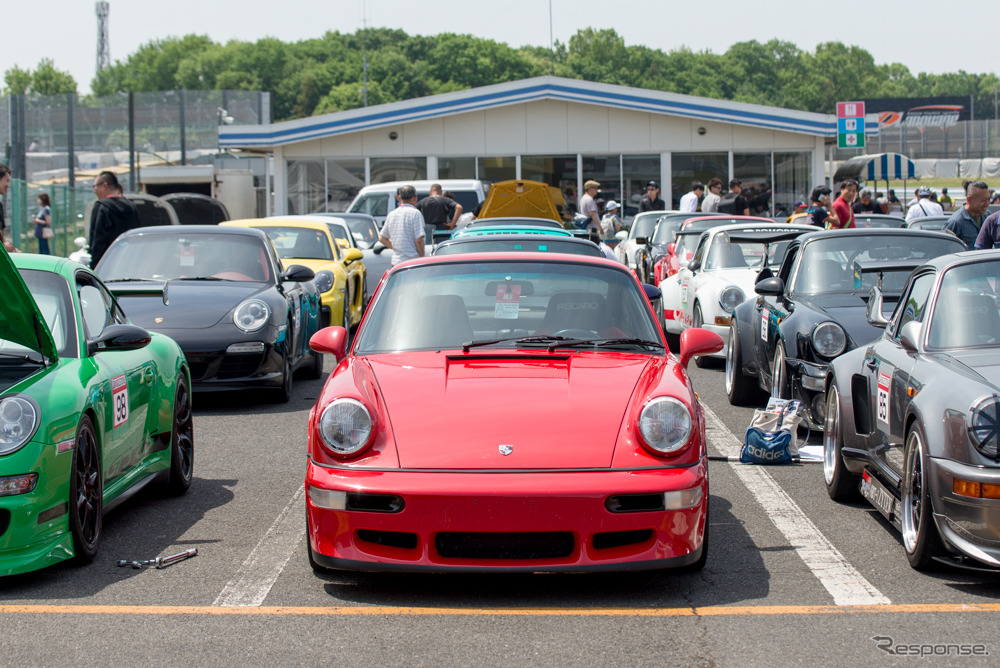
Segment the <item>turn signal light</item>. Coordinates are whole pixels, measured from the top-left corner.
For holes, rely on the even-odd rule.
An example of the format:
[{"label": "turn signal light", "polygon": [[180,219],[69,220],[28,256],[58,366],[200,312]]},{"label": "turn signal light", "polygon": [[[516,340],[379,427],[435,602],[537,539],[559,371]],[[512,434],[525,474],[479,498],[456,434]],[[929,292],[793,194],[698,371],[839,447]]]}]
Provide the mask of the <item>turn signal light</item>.
[{"label": "turn signal light", "polygon": [[956,478],[953,481],[953,490],[955,494],[975,498],[1000,499],[1000,484],[981,483],[963,480]]}]

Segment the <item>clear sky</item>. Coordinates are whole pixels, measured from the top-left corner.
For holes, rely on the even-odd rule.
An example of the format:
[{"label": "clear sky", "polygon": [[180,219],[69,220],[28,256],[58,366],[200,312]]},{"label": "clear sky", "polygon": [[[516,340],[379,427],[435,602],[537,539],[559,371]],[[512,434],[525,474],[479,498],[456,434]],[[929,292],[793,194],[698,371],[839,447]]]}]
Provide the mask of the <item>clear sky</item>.
[{"label": "clear sky", "polygon": [[[754,39],[764,42],[774,38],[791,42],[808,52],[824,41],[838,41],[867,49],[878,63],[902,62],[915,74],[965,71],[976,73],[996,71],[997,39],[986,12],[982,24],[975,23],[972,10],[956,11],[938,0],[885,0],[874,3],[834,3],[811,0],[717,0],[710,2],[647,0],[551,0],[552,38],[565,44],[582,27],[612,28],[630,45],[643,45],[669,52],[684,45],[695,51],[722,53],[733,43]],[[516,46],[528,45],[547,46],[550,42],[550,3],[543,0],[171,0],[110,0],[110,52],[112,61],[124,60],[140,46],[155,39],[203,33],[215,41],[253,41],[268,36],[289,42],[318,37],[328,30],[351,34],[362,26],[400,28],[409,34],[431,35],[447,32],[472,35]],[[51,58],[58,70],[67,71],[76,79],[80,93],[88,93],[96,62],[97,24],[94,0],[5,0],[0,7],[0,24],[4,27],[0,53],[0,73],[14,65],[33,70],[42,58]],[[963,38],[967,20],[972,20],[976,31]]]}]

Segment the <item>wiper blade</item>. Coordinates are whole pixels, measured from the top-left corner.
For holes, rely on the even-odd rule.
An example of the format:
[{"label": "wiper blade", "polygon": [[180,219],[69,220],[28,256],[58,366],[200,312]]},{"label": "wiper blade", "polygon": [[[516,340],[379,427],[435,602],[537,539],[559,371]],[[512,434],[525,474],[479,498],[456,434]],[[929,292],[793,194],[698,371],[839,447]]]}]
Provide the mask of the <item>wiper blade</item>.
[{"label": "wiper blade", "polygon": [[231,281],[232,279],[221,278],[214,276],[183,276],[185,277],[180,277],[170,280],[177,280],[200,281]]},{"label": "wiper blade", "polygon": [[40,364],[44,364],[44,357],[39,353],[33,352],[29,354],[0,351],[0,356]]},{"label": "wiper blade", "polygon": [[469,352],[470,348],[492,345],[499,343],[513,341],[520,343],[549,343],[553,341],[568,341],[572,340],[565,337],[552,335],[537,335],[539,336],[517,337],[511,337],[467,342],[462,344],[463,352]]},{"label": "wiper blade", "polygon": [[138,282],[162,282],[164,279],[146,278],[137,278],[134,277],[130,278],[125,278],[107,279],[102,282],[107,283]]},{"label": "wiper blade", "polygon": [[582,345],[597,347],[624,345],[631,345],[646,348],[662,349],[666,347],[658,342],[643,339],[633,338],[618,338],[616,339],[585,339],[571,340],[559,343],[554,343],[549,348],[550,351],[560,347],[574,347]]}]

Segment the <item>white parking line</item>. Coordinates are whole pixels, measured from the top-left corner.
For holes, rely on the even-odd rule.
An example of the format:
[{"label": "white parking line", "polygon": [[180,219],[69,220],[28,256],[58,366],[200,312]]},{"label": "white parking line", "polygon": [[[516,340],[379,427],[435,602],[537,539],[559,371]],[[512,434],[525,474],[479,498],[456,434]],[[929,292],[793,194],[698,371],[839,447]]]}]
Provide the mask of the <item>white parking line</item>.
[{"label": "white parking line", "polygon": [[212,605],[217,606],[260,606],[263,602],[294,552],[305,533],[305,503],[304,486],[300,486],[297,492],[286,506],[242,565],[235,578],[229,581]]},{"label": "white parking line", "polygon": [[[872,585],[849,563],[762,466],[749,465],[733,462],[731,466],[736,474],[765,510],[772,522],[785,537],[809,569],[832,596],[836,605],[886,605],[892,602]],[[738,455],[742,443],[705,404],[706,432],[709,444],[726,456]]]}]

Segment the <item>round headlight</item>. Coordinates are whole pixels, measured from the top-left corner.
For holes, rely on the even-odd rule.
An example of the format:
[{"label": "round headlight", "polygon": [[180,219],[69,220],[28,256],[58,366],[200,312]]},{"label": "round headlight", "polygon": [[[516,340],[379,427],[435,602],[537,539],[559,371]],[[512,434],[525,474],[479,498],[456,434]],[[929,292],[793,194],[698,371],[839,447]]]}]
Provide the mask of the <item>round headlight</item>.
[{"label": "round headlight", "polygon": [[693,422],[689,409],[682,403],[673,397],[659,397],[648,402],[642,410],[639,419],[639,433],[645,445],[657,454],[673,454],[682,449],[688,442],[692,431]]},{"label": "round headlight", "polygon": [[238,328],[245,332],[251,332],[259,330],[267,323],[270,318],[270,310],[268,306],[264,301],[257,299],[250,299],[240,304],[234,313],[234,322]]},{"label": "round headlight", "polygon": [[325,293],[332,289],[334,285],[334,276],[332,272],[328,270],[323,270],[316,273],[314,278],[314,282],[319,293]]},{"label": "round headlight", "polygon": [[729,286],[722,291],[719,300],[719,304],[726,313],[730,313],[741,303],[745,300],[744,292],[739,288],[735,286]]},{"label": "round headlight", "polygon": [[969,436],[973,444],[982,454],[995,460],[1000,460],[1000,396],[992,395],[979,399],[973,406],[968,414],[967,425]]},{"label": "round headlight", "polygon": [[40,413],[36,403],[28,397],[21,395],[16,395],[0,399],[0,455],[8,454],[17,450],[27,443],[33,436],[39,424]]},{"label": "round headlight", "polygon": [[368,445],[373,433],[373,422],[368,411],[362,403],[356,400],[344,398],[333,401],[324,408],[319,419],[318,427],[321,440],[333,453],[340,455],[350,455],[358,452]]},{"label": "round headlight", "polygon": [[816,326],[813,330],[811,337],[812,345],[817,354],[826,358],[833,358],[841,354],[846,347],[847,339],[845,331],[839,324],[832,322],[825,322]]}]

